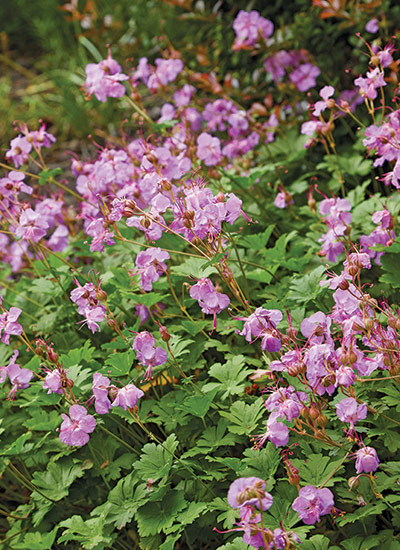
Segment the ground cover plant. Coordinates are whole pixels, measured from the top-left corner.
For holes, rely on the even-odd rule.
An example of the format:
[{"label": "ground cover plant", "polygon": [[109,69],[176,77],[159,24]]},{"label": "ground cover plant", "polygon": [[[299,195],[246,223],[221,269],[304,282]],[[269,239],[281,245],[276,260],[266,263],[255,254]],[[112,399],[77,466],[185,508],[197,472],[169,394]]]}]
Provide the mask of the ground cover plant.
[{"label": "ground cover plant", "polygon": [[[69,152],[69,168],[55,162],[64,148],[57,131],[58,117],[33,122],[15,121],[15,135],[4,146],[0,184],[1,233],[0,400],[1,546],[10,549],[43,550],[53,548],[176,550],[196,549],[353,550],[400,549],[400,448],[399,255],[400,121],[396,16],[400,10],[388,2],[298,1],[283,9],[281,5],[174,2],[153,2],[167,18],[141,44],[141,55],[131,58],[127,36],[137,37],[128,18],[106,20],[113,40],[102,44],[98,31],[83,37],[81,30],[105,24],[95,4],[72,2],[62,7],[90,58],[70,78],[87,114],[87,144]],[[183,40],[192,29],[193,41]],[[65,133],[73,136],[73,122]]]}]

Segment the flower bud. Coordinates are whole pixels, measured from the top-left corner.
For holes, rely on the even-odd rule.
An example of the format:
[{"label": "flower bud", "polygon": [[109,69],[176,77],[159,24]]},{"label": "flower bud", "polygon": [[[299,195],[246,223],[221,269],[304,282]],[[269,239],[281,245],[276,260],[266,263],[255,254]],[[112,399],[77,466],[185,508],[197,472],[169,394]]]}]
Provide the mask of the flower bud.
[{"label": "flower bud", "polygon": [[400,331],[400,319],[397,319],[396,322],[396,329]]},{"label": "flower bud", "polygon": [[107,299],[107,293],[103,290],[99,288],[96,292],[96,298],[101,301],[106,301]]},{"label": "flower bud", "polygon": [[117,324],[114,319],[110,318],[107,318],[107,325],[114,330],[117,328]]},{"label": "flower bud", "polygon": [[298,331],[293,327],[289,327],[286,332],[287,335],[290,339],[294,340],[296,338],[297,334]]},{"label": "flower bud", "polygon": [[388,322],[388,324],[391,328],[395,329],[396,327],[396,320],[394,316],[390,315],[387,322]]},{"label": "flower bud", "polygon": [[168,192],[172,190],[172,185],[170,181],[169,181],[165,178],[163,178],[159,183],[160,185],[163,190]]},{"label": "flower bud", "polygon": [[374,320],[368,317],[363,320],[364,324],[364,325],[367,331],[371,331],[374,325]]},{"label": "flower bud", "polygon": [[312,420],[316,420],[320,414],[320,412],[317,406],[313,403],[312,403],[309,409],[309,415]]},{"label": "flower bud", "polygon": [[322,413],[317,417],[316,422],[316,423],[323,427],[325,427],[328,421],[327,417],[323,414]]},{"label": "flower bud", "polygon": [[150,227],[151,223],[151,221],[147,218],[142,218],[140,222],[140,225],[146,229],[148,229]]},{"label": "flower bud", "polygon": [[357,362],[357,357],[356,353],[352,350],[349,353],[349,361],[352,365],[353,364]]},{"label": "flower bud", "polygon": [[292,471],[288,477],[288,480],[291,485],[298,486],[300,482],[300,477],[298,474],[298,472]]},{"label": "flower bud", "polygon": [[347,267],[346,271],[353,277],[357,275],[359,272],[360,270],[361,269],[354,264],[351,264]]},{"label": "flower bud", "polygon": [[166,326],[160,325],[159,329],[160,335],[163,341],[167,342],[169,341],[171,337]]},{"label": "flower bud", "polygon": [[344,280],[340,282],[338,286],[339,286],[340,289],[344,291],[349,289],[350,285],[348,281],[349,280]]}]

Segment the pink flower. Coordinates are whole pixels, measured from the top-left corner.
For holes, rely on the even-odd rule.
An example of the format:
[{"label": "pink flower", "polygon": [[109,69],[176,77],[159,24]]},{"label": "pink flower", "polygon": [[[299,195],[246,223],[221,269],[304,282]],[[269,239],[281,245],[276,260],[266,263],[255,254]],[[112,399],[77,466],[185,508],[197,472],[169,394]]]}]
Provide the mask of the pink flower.
[{"label": "pink flower", "polygon": [[326,86],[321,89],[319,93],[323,100],[324,101],[317,101],[314,106],[314,110],[312,114],[315,116],[319,116],[326,108],[330,107],[333,102],[334,105],[334,100],[328,99],[334,94],[335,90],[332,86]]},{"label": "pink flower", "polygon": [[158,247],[150,248],[144,251],[138,253],[135,263],[141,276],[141,286],[144,291],[152,291],[152,283],[157,281],[161,275],[166,271],[167,267],[164,261],[170,258],[169,254]]},{"label": "pink flower", "polygon": [[373,34],[377,33],[379,28],[379,23],[377,18],[375,17],[373,17],[373,18],[369,20],[365,26],[365,30],[370,33]]},{"label": "pink flower", "polygon": [[323,515],[329,514],[334,506],[334,500],[332,492],[328,488],[318,489],[310,484],[300,489],[298,497],[294,501],[291,508],[298,513],[301,520],[308,525],[312,525],[320,521],[320,517]]},{"label": "pink flower", "polygon": [[95,409],[98,414],[104,414],[108,413],[111,406],[111,402],[108,398],[108,389],[110,385],[110,380],[106,377],[97,372],[93,376],[93,383],[92,388],[93,394],[95,398]]},{"label": "pink flower", "polygon": [[360,77],[354,80],[354,84],[360,88],[360,94],[364,97],[374,100],[377,96],[377,88],[381,87],[386,86],[383,70],[381,72],[377,66],[375,69],[367,73],[366,78]]},{"label": "pink flower", "polygon": [[10,142],[11,148],[6,152],[5,156],[7,160],[12,160],[16,169],[29,161],[29,155],[32,150],[32,144],[28,141],[26,137],[20,134]]},{"label": "pink flower", "polygon": [[371,447],[366,446],[361,448],[355,453],[356,459],[356,471],[358,475],[362,472],[369,473],[375,471],[378,467],[380,461],[379,460],[375,449]]},{"label": "pink flower", "polygon": [[22,311],[21,309],[15,307],[11,307],[9,311],[4,311],[0,316],[0,335],[3,331],[3,334],[1,340],[4,343],[8,345],[9,343],[10,335],[19,335],[23,333],[23,328],[17,321]]},{"label": "pink flower", "polygon": [[232,508],[240,508],[244,506],[255,506],[260,510],[260,503],[264,512],[272,506],[273,500],[271,495],[265,491],[265,483],[262,479],[255,477],[249,477],[247,478],[237,478],[230,486],[227,497],[228,503]]},{"label": "pink flower", "polygon": [[214,317],[214,329],[216,326],[216,314],[220,313],[224,309],[229,305],[230,301],[228,296],[217,291],[209,278],[201,278],[196,284],[191,287],[189,293],[192,298],[197,300],[203,312],[207,314],[212,314]]},{"label": "pink flower", "polygon": [[222,154],[221,156],[220,140],[216,137],[214,137],[207,133],[203,132],[198,136],[197,141],[197,155],[200,160],[203,160],[206,166],[214,166],[221,160]]},{"label": "pink flower", "polygon": [[93,432],[96,426],[96,420],[92,415],[88,415],[85,407],[76,404],[71,406],[69,410],[69,416],[65,414],[62,414],[63,421],[61,425],[59,437],[63,443],[72,446],[84,446],[89,440],[89,433]]},{"label": "pink flower", "polygon": [[49,394],[53,393],[62,394],[62,386],[60,372],[56,369],[47,373],[44,380],[43,389],[47,389]]},{"label": "pink flower", "polygon": [[292,83],[297,87],[299,91],[303,92],[307,91],[312,88],[316,85],[316,79],[320,74],[320,69],[310,63],[300,64],[290,75],[289,78]]},{"label": "pink flower", "polygon": [[24,239],[29,240],[36,242],[40,241],[40,239],[46,235],[47,230],[49,226],[47,222],[42,215],[34,211],[30,207],[22,212],[19,220],[19,224],[15,231],[15,235]]},{"label": "pink flower", "polygon": [[112,97],[117,98],[122,97],[125,93],[125,86],[121,82],[129,79],[129,77],[121,72],[122,71],[121,67],[116,61],[111,58],[111,54],[110,51],[107,59],[102,61],[98,64],[88,64],[85,69],[87,77],[84,86],[90,98],[93,93],[99,101],[106,102],[107,97]]},{"label": "pink flower", "polygon": [[129,384],[122,388],[117,390],[117,394],[111,406],[114,407],[119,406],[125,410],[128,408],[132,408],[136,406],[137,402],[145,393],[133,384]]},{"label": "pink flower", "polygon": [[136,352],[137,359],[145,366],[148,367],[145,374],[144,379],[150,379],[152,375],[152,371],[153,367],[163,364],[167,361],[167,352],[160,346],[155,347],[155,339],[148,331],[144,331],[137,334],[132,347]]},{"label": "pink flower", "polygon": [[238,50],[244,47],[254,46],[255,44],[260,38],[267,39],[273,34],[274,28],[273,23],[260,15],[257,11],[253,10],[249,12],[242,10],[240,10],[233,24],[233,28],[236,34],[236,38],[233,47],[234,50]]},{"label": "pink flower", "polygon": [[354,428],[354,424],[359,420],[365,419],[367,415],[367,407],[364,403],[359,405],[358,406],[357,401],[353,398],[349,397],[341,400],[336,406],[337,416],[342,422],[349,423],[352,428]]}]

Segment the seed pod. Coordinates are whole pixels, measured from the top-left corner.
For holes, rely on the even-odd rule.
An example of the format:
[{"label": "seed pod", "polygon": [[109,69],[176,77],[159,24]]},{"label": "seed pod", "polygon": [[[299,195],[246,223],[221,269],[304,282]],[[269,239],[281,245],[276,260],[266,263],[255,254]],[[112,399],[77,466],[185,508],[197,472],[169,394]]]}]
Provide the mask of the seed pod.
[{"label": "seed pod", "polygon": [[366,330],[371,331],[374,325],[374,320],[368,317],[363,320]]},{"label": "seed pod", "polygon": [[316,420],[320,414],[320,412],[317,406],[313,403],[312,403],[309,409],[309,415],[312,420]]}]

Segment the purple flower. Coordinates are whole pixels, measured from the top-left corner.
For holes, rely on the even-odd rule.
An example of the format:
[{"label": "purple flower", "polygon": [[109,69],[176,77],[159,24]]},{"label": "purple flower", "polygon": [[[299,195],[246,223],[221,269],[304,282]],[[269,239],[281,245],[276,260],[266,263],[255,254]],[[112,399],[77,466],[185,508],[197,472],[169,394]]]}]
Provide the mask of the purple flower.
[{"label": "purple flower", "polygon": [[358,475],[362,472],[369,473],[375,471],[378,467],[380,461],[379,460],[375,449],[367,446],[360,449],[355,453],[356,459],[356,471]]},{"label": "purple flower", "polygon": [[85,69],[87,77],[84,86],[90,98],[93,93],[99,101],[106,102],[107,97],[112,97],[117,98],[122,97],[125,93],[125,86],[121,82],[129,79],[129,77],[121,72],[122,71],[121,67],[116,61],[111,58],[111,52],[106,60],[102,60],[99,64],[88,64]]},{"label": "purple flower", "polygon": [[377,33],[379,28],[379,23],[377,18],[375,17],[373,17],[373,18],[369,20],[365,26],[365,30],[370,33],[373,34]]},{"label": "purple flower", "polygon": [[10,339],[10,335],[20,335],[23,331],[22,327],[17,321],[22,311],[21,309],[15,307],[11,307],[9,311],[4,311],[0,316],[0,335],[3,331],[3,334],[1,340],[4,343],[8,345]]},{"label": "purple flower", "polygon": [[11,148],[6,152],[5,156],[7,160],[12,160],[16,169],[29,161],[29,155],[32,150],[32,144],[28,141],[26,137],[20,134],[10,142]]},{"label": "purple flower", "polygon": [[148,331],[144,331],[137,334],[132,347],[136,352],[137,358],[142,364],[148,368],[143,379],[150,379],[152,375],[152,371],[153,367],[163,364],[167,361],[167,352],[160,346],[155,347],[155,339]]},{"label": "purple flower", "polygon": [[220,313],[224,309],[229,305],[230,301],[228,296],[217,291],[209,278],[201,278],[196,284],[191,287],[189,293],[192,298],[198,301],[199,305],[204,313],[214,315],[214,329],[216,326],[216,314]]},{"label": "purple flower", "polygon": [[45,236],[46,233],[49,226],[47,222],[42,215],[34,211],[30,208],[23,211],[21,215],[19,220],[19,224],[15,231],[15,235],[24,239],[29,240],[36,242],[40,241],[41,238]]},{"label": "purple flower", "polygon": [[88,328],[92,331],[93,335],[96,331],[100,331],[100,327],[98,323],[103,321],[105,317],[105,311],[103,306],[100,305],[94,308],[90,307],[86,307],[84,313],[85,319],[79,323],[87,324]]},{"label": "purple flower", "polygon": [[322,97],[323,101],[317,101],[314,106],[314,110],[312,114],[315,116],[319,116],[325,109],[329,107],[333,104],[334,106],[334,100],[328,99],[334,94],[335,90],[332,86],[325,86],[320,90],[319,95]]},{"label": "purple flower", "polygon": [[92,415],[88,415],[85,407],[76,404],[71,406],[69,410],[69,416],[65,414],[62,414],[63,421],[61,425],[59,437],[63,443],[72,446],[84,446],[89,440],[89,433],[93,432],[96,426],[96,420]]},{"label": "purple flower", "polygon": [[92,388],[93,394],[95,398],[95,409],[98,414],[107,414],[111,406],[111,402],[108,398],[108,389],[110,385],[110,380],[106,377],[97,372],[93,376],[93,383]]},{"label": "purple flower", "polygon": [[300,92],[304,92],[312,88],[316,85],[316,79],[320,74],[320,69],[310,63],[300,64],[290,75],[289,78],[292,83],[297,87]]},{"label": "purple flower", "polygon": [[49,394],[53,393],[62,394],[62,385],[60,372],[56,369],[47,373],[44,380],[43,389],[47,389]]},{"label": "purple flower", "polygon": [[117,394],[111,406],[114,407],[119,406],[125,410],[128,408],[132,408],[136,406],[137,402],[145,393],[133,384],[129,384],[122,388],[118,389],[114,387],[113,389],[117,391]]},{"label": "purple flower", "polygon": [[220,140],[216,137],[214,137],[207,133],[203,132],[198,136],[197,141],[197,155],[200,160],[203,160],[206,166],[215,166],[220,161],[222,157],[221,153]]},{"label": "purple flower", "polygon": [[314,524],[320,521],[320,517],[323,515],[329,514],[334,506],[334,498],[332,493],[328,488],[318,489],[312,485],[308,485],[300,489],[299,495],[292,504],[292,509],[298,513],[300,518],[305,524],[310,525]]},{"label": "purple flower", "polygon": [[272,506],[273,500],[271,495],[265,491],[265,483],[262,479],[255,477],[251,477],[247,478],[237,478],[230,486],[227,497],[228,503],[232,508],[240,508],[244,506],[255,506],[260,510],[260,500],[261,502],[262,511],[268,510]]},{"label": "purple flower", "polygon": [[253,10],[249,12],[242,10],[240,10],[233,24],[233,28],[236,34],[236,38],[233,47],[234,50],[238,50],[244,47],[250,47],[255,45],[255,44],[260,38],[267,39],[273,34],[274,28],[273,23],[260,15],[257,11]]},{"label": "purple flower", "polygon": [[374,70],[367,72],[366,78],[360,77],[354,80],[354,84],[360,88],[360,94],[364,97],[374,100],[377,96],[377,88],[381,87],[386,86],[383,70],[381,72],[377,66]]},{"label": "purple flower", "polygon": [[144,251],[138,253],[135,263],[141,276],[141,286],[144,291],[152,291],[152,283],[157,281],[161,275],[166,271],[167,267],[164,261],[170,258],[169,254],[158,247],[150,248]]},{"label": "purple flower", "polygon": [[336,409],[338,418],[343,422],[350,423],[351,427],[354,427],[355,422],[359,420],[365,419],[367,415],[367,407],[364,403],[359,405],[355,399],[351,397],[342,399],[336,406]]}]

